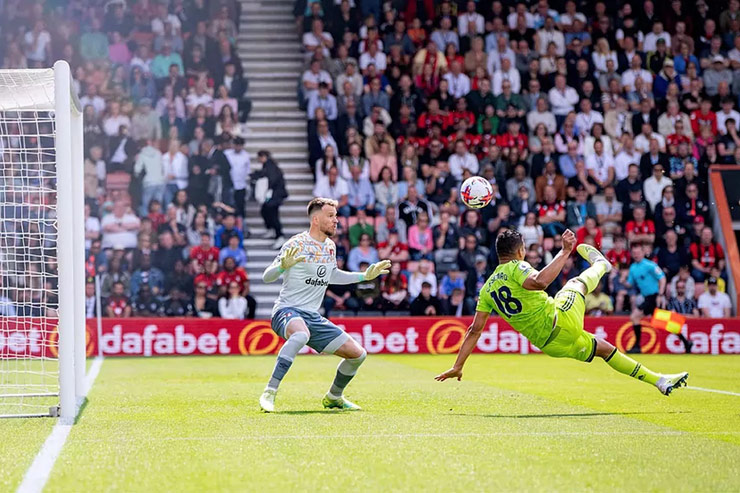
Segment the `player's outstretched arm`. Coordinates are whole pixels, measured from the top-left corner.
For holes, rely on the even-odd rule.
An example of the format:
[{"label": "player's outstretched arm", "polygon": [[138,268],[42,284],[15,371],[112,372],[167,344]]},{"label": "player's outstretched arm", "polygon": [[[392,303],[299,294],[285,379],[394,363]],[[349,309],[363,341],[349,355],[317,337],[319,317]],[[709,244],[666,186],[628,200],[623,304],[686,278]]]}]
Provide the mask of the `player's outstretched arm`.
[{"label": "player's outstretched arm", "polygon": [[351,272],[338,269],[334,271],[330,280],[330,284],[351,284],[363,281],[364,280],[372,280],[382,275],[388,274],[391,264],[390,260],[382,260],[371,265],[363,272]]},{"label": "player's outstretched arm", "polygon": [[521,286],[527,290],[540,291],[546,289],[557,277],[564,267],[567,259],[571,254],[576,243],[576,239],[575,235],[571,230],[567,229],[562,235],[563,248],[553,259],[548,265],[544,267],[541,271],[534,273],[527,278]]},{"label": "player's outstretched arm", "polygon": [[462,377],[462,370],[465,362],[476,346],[479,338],[491,313],[476,311],[474,320],[467,330],[462,344],[459,351],[455,362],[452,368],[435,377],[436,381],[443,381],[450,378],[455,378],[459,381]]},{"label": "player's outstretched arm", "polygon": [[305,256],[299,256],[299,247],[295,246],[296,247],[290,247],[284,250],[281,255],[279,255],[271,265],[266,268],[262,276],[263,282],[268,283],[276,281],[281,274],[298,263],[305,261]]}]

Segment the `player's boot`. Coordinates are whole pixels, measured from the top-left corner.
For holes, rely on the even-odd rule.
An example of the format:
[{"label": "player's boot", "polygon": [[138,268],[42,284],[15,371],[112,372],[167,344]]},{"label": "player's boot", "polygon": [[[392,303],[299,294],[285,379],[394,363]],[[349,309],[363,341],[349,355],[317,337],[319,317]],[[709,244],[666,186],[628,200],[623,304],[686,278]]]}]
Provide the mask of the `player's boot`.
[{"label": "player's boot", "polygon": [[688,372],[685,372],[677,374],[669,375],[665,375],[661,376],[656,385],[657,387],[664,395],[668,396],[673,390],[682,386],[686,386],[688,377],[689,376]]},{"label": "player's boot", "polygon": [[259,402],[260,407],[262,411],[269,413],[274,412],[274,404],[277,390],[268,388],[266,388],[260,397]]},{"label": "player's boot", "polygon": [[592,265],[597,262],[601,262],[602,261],[606,263],[606,272],[607,274],[612,270],[613,266],[599,250],[588,244],[583,243],[577,246],[577,252]]},{"label": "player's boot", "polygon": [[361,410],[361,407],[353,403],[342,396],[338,399],[332,399],[328,394],[323,397],[322,403],[323,407],[329,409],[336,408],[338,409],[354,411]]}]

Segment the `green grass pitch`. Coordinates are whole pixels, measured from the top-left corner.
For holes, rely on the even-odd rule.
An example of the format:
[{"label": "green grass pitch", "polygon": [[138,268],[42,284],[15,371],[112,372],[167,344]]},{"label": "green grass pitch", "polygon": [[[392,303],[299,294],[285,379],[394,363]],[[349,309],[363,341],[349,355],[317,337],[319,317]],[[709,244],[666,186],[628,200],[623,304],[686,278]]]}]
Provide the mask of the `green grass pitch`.
[{"label": "green grass pitch", "polygon": [[[320,400],[331,382],[338,359],[299,355],[276,400],[279,412],[268,416],[257,411],[257,399],[274,364],[274,357],[198,357],[106,360],[78,424],[73,428],[50,476],[46,491],[467,491],[740,491],[740,397],[682,389],[666,399],[654,388],[618,374],[600,360],[590,365],[540,356],[472,355],[462,382],[435,382],[432,377],[452,364],[454,356],[373,356],[368,358],[346,395],[366,409],[356,414],[322,410]],[[52,419],[0,420],[0,491],[14,491],[52,427]],[[740,357],[641,356],[640,362],[662,372],[691,371],[690,385],[740,393]]]}]

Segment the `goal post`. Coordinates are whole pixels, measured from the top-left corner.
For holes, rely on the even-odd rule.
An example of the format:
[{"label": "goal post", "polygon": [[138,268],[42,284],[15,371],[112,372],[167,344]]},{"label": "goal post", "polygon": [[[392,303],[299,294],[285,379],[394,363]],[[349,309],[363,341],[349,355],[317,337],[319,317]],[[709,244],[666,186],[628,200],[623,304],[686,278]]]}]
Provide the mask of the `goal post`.
[{"label": "goal post", "polygon": [[51,69],[16,70],[0,70],[0,417],[59,416],[62,422],[72,424],[85,393],[84,382],[86,359],[84,241],[84,184],[82,107],[73,90],[69,64],[58,60]]}]

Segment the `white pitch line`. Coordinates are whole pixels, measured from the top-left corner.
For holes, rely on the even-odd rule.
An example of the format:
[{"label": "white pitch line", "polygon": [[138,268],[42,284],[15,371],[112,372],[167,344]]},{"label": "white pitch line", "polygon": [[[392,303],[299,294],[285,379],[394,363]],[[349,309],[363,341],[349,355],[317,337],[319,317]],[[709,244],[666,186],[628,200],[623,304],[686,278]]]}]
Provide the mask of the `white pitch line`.
[{"label": "white pitch line", "polygon": [[[739,435],[740,431],[720,431],[692,432],[677,430],[658,430],[652,431],[617,430],[613,431],[550,432],[504,432],[482,433],[477,432],[463,433],[410,433],[344,434],[318,435],[264,435],[242,436],[215,436],[193,437],[152,437],[151,440],[161,441],[220,441],[226,441],[283,440],[353,439],[392,438],[398,439],[431,438],[464,438],[509,437],[561,437],[584,436],[680,436],[703,435]],[[107,442],[116,441],[115,438],[108,437],[96,439],[81,439],[80,442]],[[130,441],[128,438],[118,441]],[[140,437],[134,440],[140,442]]]},{"label": "white pitch line", "polygon": [[684,388],[691,390],[695,390],[699,391],[729,395],[740,397],[740,393],[736,393],[734,392],[707,388],[691,386],[687,386]]},{"label": "white pitch line", "polygon": [[[54,465],[64,445],[73,425],[68,425],[57,422],[38,453],[33,462],[25,474],[22,482],[18,488],[16,493],[40,493],[47,482]],[[84,396],[91,389],[100,371],[103,360],[101,357],[96,357],[91,365],[85,379],[85,387]]]}]

